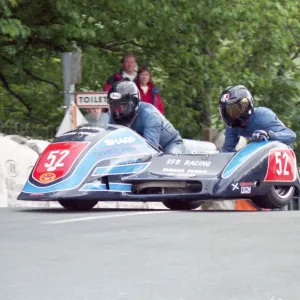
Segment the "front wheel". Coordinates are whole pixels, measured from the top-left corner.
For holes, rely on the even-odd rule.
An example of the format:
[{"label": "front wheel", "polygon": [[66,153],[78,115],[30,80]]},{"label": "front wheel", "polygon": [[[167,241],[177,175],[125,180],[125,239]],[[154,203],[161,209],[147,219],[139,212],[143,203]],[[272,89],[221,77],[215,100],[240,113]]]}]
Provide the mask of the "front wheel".
[{"label": "front wheel", "polygon": [[194,201],[176,200],[166,200],[162,202],[166,207],[172,210],[192,210],[198,208],[202,203],[202,201]]},{"label": "front wheel", "polygon": [[269,190],[267,194],[268,195],[254,197],[251,199],[254,204],[260,208],[275,209],[281,208],[289,204],[293,199],[293,198],[295,191],[295,187],[289,186],[272,186]]},{"label": "front wheel", "polygon": [[98,201],[96,200],[71,200],[67,199],[69,200],[62,200],[58,201],[60,205],[64,207],[65,209],[73,211],[86,211],[91,209],[95,206],[97,205]]}]

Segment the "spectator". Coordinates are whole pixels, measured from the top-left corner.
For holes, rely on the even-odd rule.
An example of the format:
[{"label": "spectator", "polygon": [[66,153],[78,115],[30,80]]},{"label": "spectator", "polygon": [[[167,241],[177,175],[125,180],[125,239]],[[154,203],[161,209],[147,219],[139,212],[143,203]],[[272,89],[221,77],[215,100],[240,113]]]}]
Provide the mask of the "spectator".
[{"label": "spectator", "polygon": [[102,108],[96,107],[94,108],[87,108],[86,110],[87,114],[85,115],[85,119],[90,123],[108,124],[109,120],[109,116],[108,113],[103,113],[101,109]]},{"label": "spectator", "polygon": [[146,102],[152,104],[163,114],[164,114],[164,105],[162,100],[160,96],[159,90],[156,85],[152,82],[150,69],[148,67],[144,66],[138,70],[137,77],[137,85],[139,89],[141,96],[141,98],[142,102]]},{"label": "spectator", "polygon": [[104,87],[104,91],[109,91],[113,84],[118,81],[122,80],[126,78],[130,80],[131,81],[135,81],[137,75],[136,70],[137,63],[136,62],[136,58],[134,54],[128,53],[123,56],[121,62],[122,63],[121,70],[117,73],[115,73],[111,76],[109,78],[106,82]]}]

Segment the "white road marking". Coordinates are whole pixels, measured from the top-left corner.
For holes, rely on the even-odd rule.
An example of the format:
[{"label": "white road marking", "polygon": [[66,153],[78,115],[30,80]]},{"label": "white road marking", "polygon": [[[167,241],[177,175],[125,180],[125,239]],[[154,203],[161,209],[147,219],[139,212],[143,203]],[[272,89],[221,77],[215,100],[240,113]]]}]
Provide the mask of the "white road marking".
[{"label": "white road marking", "polygon": [[172,211],[149,211],[151,212],[146,211],[148,212],[143,212],[129,213],[123,214],[105,215],[101,215],[86,217],[75,218],[65,219],[55,221],[51,221],[41,222],[41,224],[60,224],[77,222],[94,220],[101,219],[114,218],[123,217],[141,215],[152,214],[167,213]]}]

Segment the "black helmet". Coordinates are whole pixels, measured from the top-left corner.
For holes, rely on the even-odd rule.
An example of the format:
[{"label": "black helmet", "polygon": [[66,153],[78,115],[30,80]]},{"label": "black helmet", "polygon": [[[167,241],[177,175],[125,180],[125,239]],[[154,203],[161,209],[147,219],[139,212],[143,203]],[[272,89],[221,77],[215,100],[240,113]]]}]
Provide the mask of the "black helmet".
[{"label": "black helmet", "polygon": [[228,87],[220,94],[219,101],[219,108],[220,114],[225,123],[230,127],[243,127],[246,123],[246,122],[254,111],[254,101],[252,96],[248,89],[242,85],[238,85],[236,86],[232,86]]},{"label": "black helmet", "polygon": [[131,81],[126,80],[122,80],[115,83],[111,88],[108,93],[107,101],[109,106],[109,110],[112,118],[116,123],[121,125],[123,124],[130,123],[133,119],[138,113],[138,111],[141,99],[139,90],[135,83]]}]

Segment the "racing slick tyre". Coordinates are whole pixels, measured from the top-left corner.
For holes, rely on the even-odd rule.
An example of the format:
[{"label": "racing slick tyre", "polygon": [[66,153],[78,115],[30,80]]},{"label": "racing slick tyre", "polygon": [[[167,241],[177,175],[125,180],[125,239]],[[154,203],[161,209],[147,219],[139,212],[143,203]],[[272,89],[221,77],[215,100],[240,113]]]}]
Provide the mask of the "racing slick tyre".
[{"label": "racing slick tyre", "polygon": [[166,207],[172,210],[192,210],[198,208],[202,203],[202,201],[194,201],[176,200],[166,200],[162,202]]},{"label": "racing slick tyre", "polygon": [[71,200],[67,199],[69,200],[60,200],[58,201],[61,206],[68,210],[77,211],[86,211],[92,209],[93,207],[97,205],[98,201],[96,200]]},{"label": "racing slick tyre", "polygon": [[254,204],[260,208],[275,209],[281,208],[289,204],[293,199],[293,198],[295,191],[295,187],[287,186],[272,186],[269,190],[266,196],[258,196],[254,197],[251,199],[253,203]]}]

